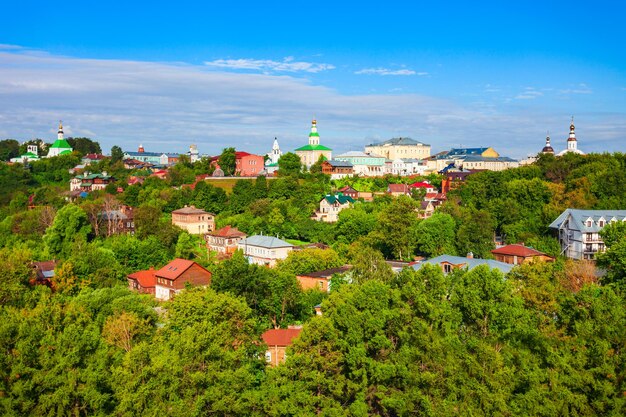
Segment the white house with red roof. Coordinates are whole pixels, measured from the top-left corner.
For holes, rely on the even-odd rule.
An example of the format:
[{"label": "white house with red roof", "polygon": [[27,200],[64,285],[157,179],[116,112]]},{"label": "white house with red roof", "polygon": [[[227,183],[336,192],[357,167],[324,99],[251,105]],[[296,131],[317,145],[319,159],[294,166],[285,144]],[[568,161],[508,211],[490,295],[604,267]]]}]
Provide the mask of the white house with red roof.
[{"label": "white house with red roof", "polygon": [[237,250],[239,242],[247,236],[246,234],[240,231],[235,227],[228,225],[206,235],[207,244],[210,250],[218,252],[220,254],[232,254]]}]

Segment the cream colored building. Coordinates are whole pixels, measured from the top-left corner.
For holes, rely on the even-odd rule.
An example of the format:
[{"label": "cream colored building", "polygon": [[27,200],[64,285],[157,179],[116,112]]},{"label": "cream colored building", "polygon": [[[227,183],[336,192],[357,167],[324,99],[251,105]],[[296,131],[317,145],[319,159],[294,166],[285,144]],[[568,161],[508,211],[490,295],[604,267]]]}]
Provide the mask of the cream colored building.
[{"label": "cream colored building", "polygon": [[339,213],[343,210],[350,207],[354,202],[351,196],[341,194],[336,195],[327,195],[319,202],[319,211],[316,211],[312,218],[317,221],[321,221],[329,223],[337,222]]},{"label": "cream colored building", "polygon": [[181,228],[192,234],[204,234],[215,230],[215,218],[214,214],[205,211],[201,209],[195,208],[193,205],[191,206],[172,211],[172,224]]},{"label": "cream colored building", "polygon": [[379,155],[391,160],[395,160],[401,158],[422,159],[430,157],[431,146],[409,138],[398,137],[400,138],[393,138],[383,142],[370,144],[365,147],[365,152],[369,154]]},{"label": "cream colored building", "polygon": [[317,130],[316,120],[312,121],[311,131],[309,135],[309,144],[296,149],[295,152],[300,158],[303,165],[309,168],[319,160],[320,156],[322,156],[327,160],[332,160],[332,149],[322,145],[320,145],[320,139]]}]

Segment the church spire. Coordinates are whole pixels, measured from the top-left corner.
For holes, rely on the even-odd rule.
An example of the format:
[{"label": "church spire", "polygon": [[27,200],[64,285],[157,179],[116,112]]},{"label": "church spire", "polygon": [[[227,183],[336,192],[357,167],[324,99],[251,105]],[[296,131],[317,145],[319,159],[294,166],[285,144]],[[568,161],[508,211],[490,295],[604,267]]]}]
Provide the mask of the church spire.
[{"label": "church spire", "polygon": [[551,145],[551,140],[548,131],[546,139],[546,143],[543,149],[542,148],[542,153],[547,153],[554,154],[554,150]]},{"label": "church spire", "polygon": [[313,119],[312,122],[311,131],[309,135],[309,145],[319,145],[320,139],[319,140],[319,135],[317,129],[317,123],[315,119]]},{"label": "church spire", "polygon": [[58,132],[58,140],[63,140],[64,138],[64,134],[63,129],[62,122],[60,119],[59,123]]},{"label": "church spire", "polygon": [[574,117],[572,116],[570,127],[570,131],[569,136],[567,142],[567,149],[571,151],[576,151],[577,149],[577,141],[575,133]]}]

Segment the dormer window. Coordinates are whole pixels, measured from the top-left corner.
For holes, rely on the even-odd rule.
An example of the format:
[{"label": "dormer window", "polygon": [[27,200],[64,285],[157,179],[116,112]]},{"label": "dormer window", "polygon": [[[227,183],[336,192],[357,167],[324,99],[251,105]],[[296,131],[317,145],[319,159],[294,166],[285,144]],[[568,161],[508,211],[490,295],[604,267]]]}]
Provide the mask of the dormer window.
[{"label": "dormer window", "polygon": [[590,219],[589,218],[586,222],[586,227],[592,227],[593,223],[594,222]]},{"label": "dormer window", "polygon": [[605,222],[603,219],[601,221],[600,219],[598,223],[599,227],[603,227],[605,226]]}]

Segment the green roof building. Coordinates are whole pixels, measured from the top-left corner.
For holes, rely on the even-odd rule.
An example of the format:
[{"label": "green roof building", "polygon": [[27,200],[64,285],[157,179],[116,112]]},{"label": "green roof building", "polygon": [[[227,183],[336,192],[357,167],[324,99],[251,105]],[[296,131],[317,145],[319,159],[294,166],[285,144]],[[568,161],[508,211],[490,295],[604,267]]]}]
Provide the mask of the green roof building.
[{"label": "green roof building", "polygon": [[57,139],[50,147],[48,151],[47,157],[52,157],[62,155],[71,154],[73,150],[69,143],[64,138],[62,122],[60,120],[59,124],[58,135]]},{"label": "green roof building", "polygon": [[329,148],[320,144],[320,139],[317,127],[316,120],[312,121],[311,131],[309,135],[309,144],[296,149],[295,153],[301,158],[302,164],[309,168],[318,161],[321,156],[328,160],[332,160],[332,149]]}]

